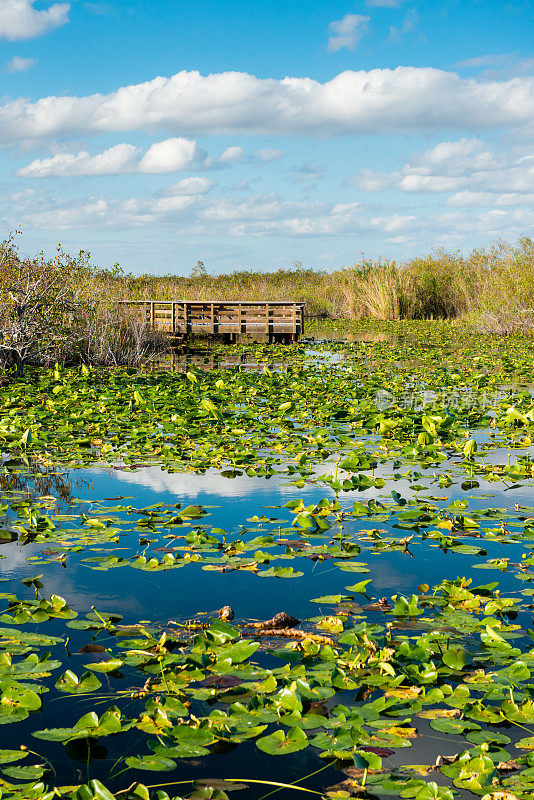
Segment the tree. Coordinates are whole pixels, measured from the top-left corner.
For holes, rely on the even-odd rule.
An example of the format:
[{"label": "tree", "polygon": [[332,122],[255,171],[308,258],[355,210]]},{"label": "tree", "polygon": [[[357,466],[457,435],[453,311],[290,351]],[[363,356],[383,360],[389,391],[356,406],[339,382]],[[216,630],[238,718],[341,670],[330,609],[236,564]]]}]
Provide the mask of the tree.
[{"label": "tree", "polygon": [[88,301],[88,289],[93,271],[89,264],[89,254],[82,250],[75,258],[68,256],[59,246],[55,258],[48,259],[42,254],[32,258],[22,258],[16,245],[14,233],[0,245],[0,361],[5,365],[14,365],[18,376],[22,375],[25,365],[30,361],[44,362],[48,360],[69,340],[74,344],[77,335],[74,317]]},{"label": "tree", "polygon": [[195,278],[207,276],[207,270],[203,261],[198,260],[196,264],[191,271],[191,277]]}]

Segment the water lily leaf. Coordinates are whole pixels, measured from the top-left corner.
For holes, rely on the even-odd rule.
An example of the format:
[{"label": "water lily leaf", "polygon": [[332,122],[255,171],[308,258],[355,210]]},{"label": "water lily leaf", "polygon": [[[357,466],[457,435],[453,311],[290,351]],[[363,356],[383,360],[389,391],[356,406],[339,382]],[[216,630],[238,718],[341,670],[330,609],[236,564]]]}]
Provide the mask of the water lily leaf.
[{"label": "water lily leaf", "polygon": [[220,659],[228,660],[229,662],[234,664],[244,662],[259,648],[260,644],[251,640],[244,639],[234,644],[223,649],[218,655]]},{"label": "water lily leaf", "polygon": [[9,641],[11,640],[34,646],[52,646],[63,642],[63,639],[59,637],[53,637],[38,633],[10,628],[0,628],[0,637]]},{"label": "water lily leaf", "polygon": [[84,665],[94,671],[102,672],[105,673],[109,672],[113,672],[117,670],[122,666],[124,662],[120,659],[116,658],[111,658],[106,661],[94,662],[89,665]]},{"label": "water lily leaf", "polygon": [[368,579],[355,584],[354,585],[345,587],[347,589],[352,592],[356,594],[361,594],[368,598],[368,596],[366,588],[369,583],[371,583],[372,579]]},{"label": "water lily leaf", "polygon": [[84,672],[80,678],[71,670],[67,670],[56,682],[55,687],[61,691],[73,694],[93,692],[100,687],[101,683],[95,675],[89,671]]},{"label": "water lily leaf", "polygon": [[299,751],[307,747],[308,741],[305,732],[297,727],[291,727],[287,734],[282,730],[278,730],[266,737],[262,737],[256,741],[256,746],[261,750],[271,755],[283,755]]},{"label": "water lily leaf", "polygon": [[237,791],[249,788],[248,784],[233,780],[212,778],[200,778],[195,781],[195,785],[199,786],[212,787],[215,789],[225,791]]},{"label": "water lily leaf", "polygon": [[450,648],[442,652],[442,662],[452,669],[459,671],[463,670],[465,666],[471,662],[471,654],[463,648]]},{"label": "water lily leaf", "polygon": [[511,741],[510,737],[498,731],[488,730],[474,730],[467,733],[465,737],[468,742],[479,745],[484,743],[509,744]]},{"label": "water lily leaf", "polygon": [[14,722],[19,719],[23,719],[27,717],[29,712],[37,710],[41,707],[41,698],[31,689],[18,683],[13,683],[1,686],[0,707],[0,725],[10,721],[11,716]]},{"label": "water lily leaf", "polygon": [[343,571],[361,573],[367,573],[371,570],[369,570],[368,564],[349,561],[338,561],[333,564]]},{"label": "water lily leaf", "polygon": [[470,721],[447,718],[437,718],[435,719],[431,719],[430,726],[435,730],[443,733],[456,734],[461,734],[465,731],[480,727]]},{"label": "water lily leaf", "polygon": [[534,736],[529,737],[525,737],[521,739],[515,743],[515,747],[530,750],[534,750]]},{"label": "water lily leaf", "polygon": [[137,770],[158,771],[170,771],[175,769],[177,765],[172,759],[154,755],[144,755],[146,756],[134,757],[130,756],[125,759],[125,763],[130,767]]},{"label": "water lily leaf", "polygon": [[73,800],[115,800],[114,795],[97,779],[93,779],[73,791]]},{"label": "water lily leaf", "polygon": [[19,780],[24,780],[37,781],[43,776],[47,769],[41,765],[38,766],[31,766],[9,767],[3,768],[2,772],[9,777]]},{"label": "water lily leaf", "polygon": [[0,750],[0,764],[10,763],[24,759],[28,756],[28,751],[16,750]]},{"label": "water lily leaf", "polygon": [[350,601],[354,599],[353,596],[347,595],[343,595],[340,594],[336,595],[327,595],[316,598],[311,599],[311,602],[318,603],[331,604],[338,605],[344,602]]},{"label": "water lily leaf", "polygon": [[256,576],[263,578],[267,577],[288,578],[296,578],[300,577],[305,574],[301,571],[295,570],[291,567],[275,566],[263,571],[258,571]]}]

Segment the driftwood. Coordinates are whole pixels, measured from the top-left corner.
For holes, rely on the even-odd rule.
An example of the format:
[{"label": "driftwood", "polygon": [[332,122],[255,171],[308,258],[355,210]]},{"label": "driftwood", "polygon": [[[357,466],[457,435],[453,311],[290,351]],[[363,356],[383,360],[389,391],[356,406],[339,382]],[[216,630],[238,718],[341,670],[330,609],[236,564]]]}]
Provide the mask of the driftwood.
[{"label": "driftwood", "polygon": [[[302,640],[307,639],[322,644],[334,646],[335,642],[332,638],[299,629],[295,626],[300,624],[301,620],[290,615],[286,612],[278,612],[270,620],[237,624],[238,629],[254,629],[254,636],[288,638],[286,639]],[[169,620],[168,624],[192,631],[206,630],[210,627],[210,623],[190,619],[183,622]],[[230,621],[234,619],[235,615],[231,606],[223,606],[218,612],[221,619]]]}]

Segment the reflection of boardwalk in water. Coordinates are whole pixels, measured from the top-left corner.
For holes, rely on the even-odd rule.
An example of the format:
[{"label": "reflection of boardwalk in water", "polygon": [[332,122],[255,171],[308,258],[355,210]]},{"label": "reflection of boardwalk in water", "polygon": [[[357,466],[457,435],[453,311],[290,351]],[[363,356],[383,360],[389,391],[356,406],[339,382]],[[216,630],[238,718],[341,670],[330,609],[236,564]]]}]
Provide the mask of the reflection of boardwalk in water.
[{"label": "reflection of boardwalk in water", "polygon": [[285,342],[298,340],[304,329],[304,303],[284,301],[168,301],[144,300],[140,301],[126,301],[121,303],[154,330],[186,338],[193,334],[204,334],[222,336],[225,341],[232,342],[245,335],[250,335],[264,338],[270,342]]},{"label": "reflection of boardwalk in water", "polygon": [[268,363],[269,369],[277,371],[285,371],[287,364],[283,361],[260,361],[252,359],[246,355],[229,355],[213,354],[205,352],[187,354],[171,353],[156,356],[144,365],[143,370],[150,372],[163,370],[172,372],[185,373],[192,367],[205,372],[214,370],[238,368],[244,371],[252,372],[261,371]]}]

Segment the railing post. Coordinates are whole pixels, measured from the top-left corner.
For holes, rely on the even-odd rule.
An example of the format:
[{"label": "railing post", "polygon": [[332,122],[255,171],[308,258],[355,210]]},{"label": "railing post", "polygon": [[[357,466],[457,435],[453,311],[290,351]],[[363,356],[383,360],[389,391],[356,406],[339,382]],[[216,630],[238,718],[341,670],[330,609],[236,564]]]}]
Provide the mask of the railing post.
[{"label": "railing post", "polygon": [[266,326],[266,330],[268,337],[268,341],[271,342],[272,340],[272,329],[270,315],[270,306],[268,302],[265,305]]},{"label": "railing post", "polygon": [[185,330],[186,336],[188,336],[190,332],[190,311],[189,306],[187,302],[184,302],[184,314]]}]

